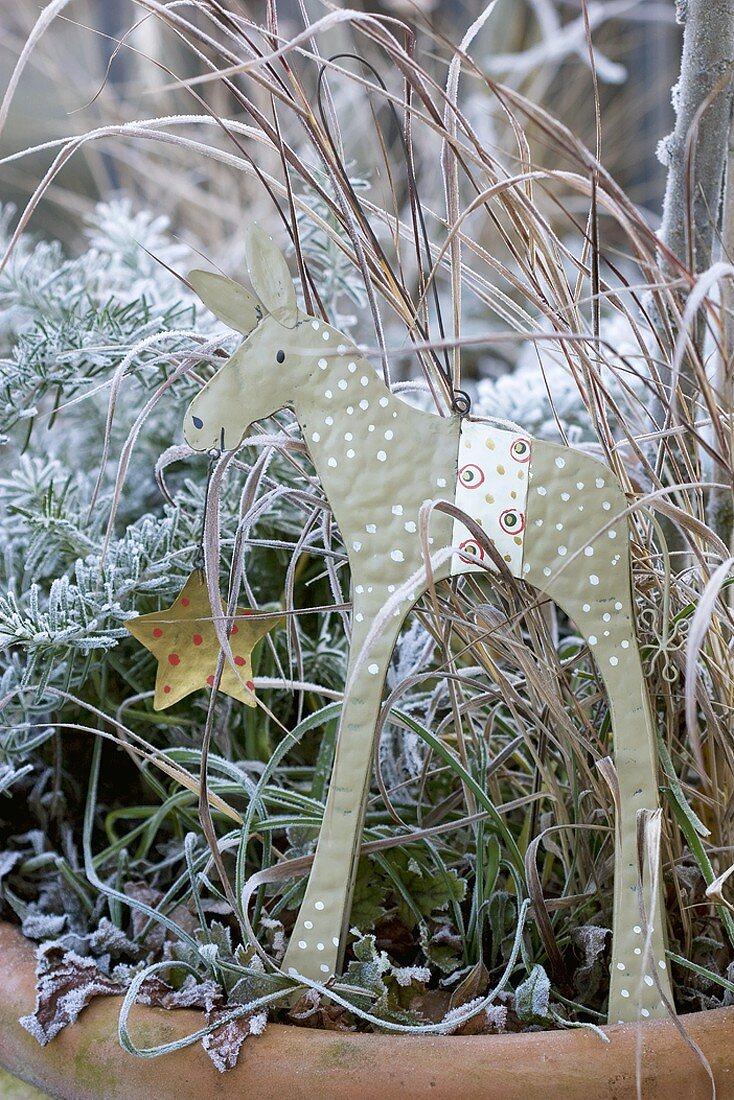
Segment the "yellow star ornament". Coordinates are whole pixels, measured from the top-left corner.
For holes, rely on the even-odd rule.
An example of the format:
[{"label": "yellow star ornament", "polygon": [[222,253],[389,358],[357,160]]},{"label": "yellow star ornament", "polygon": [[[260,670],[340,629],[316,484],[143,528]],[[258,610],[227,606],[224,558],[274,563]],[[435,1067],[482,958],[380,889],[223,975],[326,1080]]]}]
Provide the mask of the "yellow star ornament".
[{"label": "yellow star ornament", "polygon": [[[125,624],[130,634],[157,657],[158,667],[154,700],[154,710],[166,709],[196,690],[212,686],[220,649],[212,618],[211,607],[204,575],[201,570],[195,570],[190,576],[179,596],[170,608],[128,620]],[[247,621],[252,611],[238,607],[230,636],[230,643],[236,668],[242,683],[227,660],[224,666],[219,690],[251,707],[256,706],[250,654],[258,641],[274,627],[275,621],[256,620]],[[226,614],[226,606],[222,600],[222,612]]]}]

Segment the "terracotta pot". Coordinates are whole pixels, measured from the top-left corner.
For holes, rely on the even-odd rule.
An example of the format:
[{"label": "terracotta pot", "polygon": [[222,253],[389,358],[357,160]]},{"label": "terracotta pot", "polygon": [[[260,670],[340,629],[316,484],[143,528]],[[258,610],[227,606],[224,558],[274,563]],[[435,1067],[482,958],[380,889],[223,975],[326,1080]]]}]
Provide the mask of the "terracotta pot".
[{"label": "terracotta pot", "polygon": [[[236,1069],[220,1075],[198,1044],[172,1055],[146,1061],[126,1054],[117,1043],[118,998],[97,998],[75,1023],[43,1049],[16,1021],[34,1007],[35,966],[33,947],[14,927],[0,924],[0,957],[2,961],[2,998],[0,1002],[0,1064],[49,1095],[69,1100],[213,1100],[243,1096],[250,1100],[407,1100],[566,1100],[632,1100],[636,1097],[635,1070],[638,1029],[634,1024],[605,1027],[609,1043],[580,1030],[479,1037],[397,1037],[362,1034],[342,1034],[270,1024],[263,1036],[246,1040]],[[640,1026],[643,1100],[708,1100],[713,1095],[711,1083],[700,1062],[671,1023],[655,1021]],[[734,1100],[734,1007],[681,1017],[687,1031],[709,1059],[716,1083],[717,1100]],[[202,1025],[201,1013],[187,1010],[172,1011],[138,1007],[131,1016],[131,1032],[141,1045],[150,1046],[191,1033]]]}]

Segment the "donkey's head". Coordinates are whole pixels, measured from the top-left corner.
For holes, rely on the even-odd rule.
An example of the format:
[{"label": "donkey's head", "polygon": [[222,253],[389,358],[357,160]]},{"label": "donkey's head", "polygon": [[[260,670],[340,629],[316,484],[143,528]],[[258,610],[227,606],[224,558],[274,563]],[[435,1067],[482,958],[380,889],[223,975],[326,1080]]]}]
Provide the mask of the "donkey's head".
[{"label": "donkey's head", "polygon": [[285,259],[273,242],[257,225],[248,230],[246,241],[247,264],[254,294],[238,283],[225,277],[202,271],[191,271],[189,279],[199,297],[222,320],[245,337],[237,350],[212,378],[192,402],[185,416],[184,435],[190,446],[199,451],[211,448],[236,447],[252,423],[270,415],[289,402],[295,385],[291,369],[304,355],[299,346],[299,315],[293,283]]}]

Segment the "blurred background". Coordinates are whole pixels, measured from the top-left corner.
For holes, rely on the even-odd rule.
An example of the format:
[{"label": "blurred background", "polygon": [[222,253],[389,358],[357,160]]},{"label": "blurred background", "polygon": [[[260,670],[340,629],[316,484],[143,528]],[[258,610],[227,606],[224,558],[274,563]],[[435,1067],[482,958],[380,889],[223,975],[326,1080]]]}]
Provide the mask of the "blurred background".
[{"label": "blurred background", "polygon": [[[72,0],[47,32],[32,59],[3,138],[3,153],[106,125],[165,114],[196,112],[200,109],[189,93],[160,90],[171,81],[166,70],[183,77],[198,71],[198,64],[173,31],[128,0]],[[593,0],[588,6],[603,113],[602,161],[654,225],[660,214],[665,171],[655,155],[657,143],[673,126],[670,90],[679,75],[680,37],[673,0]],[[592,150],[595,142],[591,75],[579,0],[501,0],[472,46],[471,55],[488,75],[552,110]],[[196,233],[228,235],[239,220],[241,199],[229,173],[182,158],[180,178],[168,179],[164,191],[150,163],[177,156],[171,148],[141,151],[139,142],[86,145],[61,172],[37,216],[36,226],[62,238],[75,236],[71,221],[98,198],[121,189],[155,211],[161,209]],[[445,41],[456,45],[484,6],[475,0],[398,0],[394,3],[352,5],[358,9],[396,16],[415,26],[419,48],[436,57],[436,79],[445,81]],[[4,86],[40,9],[36,0],[0,4],[0,81]],[[467,75],[470,115],[487,142],[506,147],[508,127],[499,106]],[[48,152],[0,168],[0,186],[4,200],[23,202],[50,161]],[[370,177],[374,151],[356,134],[350,153],[356,175]],[[280,0],[277,6],[283,36],[303,27],[297,0]],[[534,163],[559,168],[557,149],[544,151],[543,134],[530,130]],[[350,30],[334,28],[321,43],[322,54],[355,47]],[[221,92],[208,85],[206,96],[212,107],[234,117]],[[240,11],[258,21],[265,19],[265,4],[240,4]],[[311,0],[304,5],[314,22],[329,10]],[[116,49],[116,39],[125,35],[128,48]],[[213,220],[211,195],[218,196]]]}]

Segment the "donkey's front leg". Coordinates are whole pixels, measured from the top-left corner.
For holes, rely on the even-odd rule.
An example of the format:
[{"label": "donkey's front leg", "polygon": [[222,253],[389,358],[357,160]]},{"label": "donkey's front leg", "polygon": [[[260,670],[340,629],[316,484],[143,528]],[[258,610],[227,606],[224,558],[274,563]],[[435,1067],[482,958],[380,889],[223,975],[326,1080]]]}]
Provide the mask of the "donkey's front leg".
[{"label": "donkey's front leg", "polygon": [[361,834],[371,773],[375,734],[386,674],[396,639],[404,619],[404,612],[392,617],[369,649],[364,648],[367,634],[389,594],[372,591],[371,602],[355,600],[352,632],[344,700],[337,740],[335,756],[322,825],[304,899],[282,965],[286,972],[294,971],[308,978],[322,981],[339,970],[343,956],[345,935],[347,931]]}]

